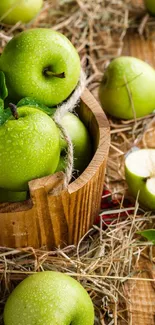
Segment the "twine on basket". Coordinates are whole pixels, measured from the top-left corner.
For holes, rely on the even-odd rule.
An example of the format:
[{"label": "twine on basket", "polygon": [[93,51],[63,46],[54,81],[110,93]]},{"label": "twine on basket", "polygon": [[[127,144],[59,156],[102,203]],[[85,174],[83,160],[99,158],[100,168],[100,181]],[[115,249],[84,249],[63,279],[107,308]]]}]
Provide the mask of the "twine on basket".
[{"label": "twine on basket", "polygon": [[67,187],[72,177],[73,168],[74,162],[74,154],[73,145],[70,137],[68,133],[68,130],[65,129],[61,123],[61,121],[64,115],[68,112],[73,112],[74,109],[78,103],[86,85],[86,76],[83,70],[81,68],[80,78],[77,86],[72,94],[66,102],[65,102],[61,105],[59,105],[55,113],[53,118],[55,122],[61,131],[63,136],[67,143],[67,164],[65,172],[65,177],[64,186]]}]

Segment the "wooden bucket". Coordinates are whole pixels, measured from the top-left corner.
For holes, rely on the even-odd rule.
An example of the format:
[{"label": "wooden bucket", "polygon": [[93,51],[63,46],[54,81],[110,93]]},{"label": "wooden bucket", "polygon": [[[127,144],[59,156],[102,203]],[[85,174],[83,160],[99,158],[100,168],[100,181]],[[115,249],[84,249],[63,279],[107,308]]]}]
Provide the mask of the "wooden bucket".
[{"label": "wooden bucket", "polygon": [[11,247],[25,247],[30,246],[37,248],[45,246],[46,248],[51,249],[60,245],[77,244],[79,240],[89,229],[93,225],[94,219],[99,212],[104,180],[106,165],[110,142],[110,133],[108,121],[103,111],[97,102],[87,89],[86,89],[81,97],[81,101],[77,110],[80,118],[87,127],[92,137],[95,152],[93,158],[88,166],[82,174],[74,181],[70,184],[67,190],[63,188],[64,173],[60,172],[49,176],[34,180],[29,182],[30,199],[26,201],[17,203],[0,203],[0,246]]}]

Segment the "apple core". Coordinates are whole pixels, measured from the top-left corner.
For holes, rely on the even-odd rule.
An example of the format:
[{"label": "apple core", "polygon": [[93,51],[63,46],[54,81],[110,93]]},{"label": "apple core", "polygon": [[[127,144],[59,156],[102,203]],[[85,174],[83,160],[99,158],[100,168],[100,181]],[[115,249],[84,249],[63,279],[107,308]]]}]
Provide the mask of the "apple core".
[{"label": "apple core", "polygon": [[128,154],[127,158],[125,160],[125,175],[128,186],[131,193],[135,199],[138,199],[139,203],[144,207],[150,210],[155,210],[155,149],[139,149],[135,151]]}]

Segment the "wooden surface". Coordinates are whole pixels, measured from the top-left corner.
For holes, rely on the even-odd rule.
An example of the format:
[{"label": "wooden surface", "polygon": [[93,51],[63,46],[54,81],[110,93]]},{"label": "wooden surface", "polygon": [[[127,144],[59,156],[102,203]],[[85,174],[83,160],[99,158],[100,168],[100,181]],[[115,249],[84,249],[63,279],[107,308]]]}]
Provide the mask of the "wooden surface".
[{"label": "wooden surface", "polygon": [[133,34],[129,34],[126,36],[125,43],[123,51],[124,56],[125,55],[129,55],[134,56],[138,58],[143,60],[151,65],[155,68],[155,33],[152,32],[152,36],[151,34],[150,39],[146,40],[144,37],[140,37],[139,35],[135,33],[133,36]]},{"label": "wooden surface", "polygon": [[142,279],[148,279],[155,280],[155,271],[153,266],[153,262],[150,261],[150,254],[152,257],[152,261],[155,257],[155,247],[149,249],[145,250],[145,257],[140,257],[136,264],[135,272],[136,272],[135,278],[139,277],[141,279],[133,281],[129,280],[125,285],[125,295],[129,298],[128,303],[128,312],[129,324],[138,325],[155,325],[155,281],[145,281]]},{"label": "wooden surface", "polygon": [[45,246],[49,249],[53,248],[59,245],[72,244],[77,244],[79,240],[88,230],[92,225],[99,211],[103,187],[106,164],[110,142],[110,133],[108,121],[99,105],[86,88],[81,98],[81,104],[78,110],[79,116],[87,126],[93,139],[93,144],[96,151],[92,160],[84,172],[73,182],[69,186],[67,190],[63,188],[64,174],[58,173],[54,175],[31,181],[29,184],[31,199],[25,202],[8,204],[9,203],[0,204],[0,246],[15,247],[22,247],[31,246],[37,248]]},{"label": "wooden surface", "polygon": [[[137,264],[137,268],[139,272],[136,275],[136,277],[142,278],[142,280],[134,281],[128,281],[126,284],[126,293],[129,300],[127,305],[128,315],[128,324],[133,325],[155,325],[155,282],[143,281],[144,277],[145,278],[155,279],[154,263],[149,262],[150,257],[148,255],[148,259],[139,258]],[[145,61],[155,68],[155,34],[152,30],[149,41],[137,34],[133,35],[129,34],[126,38],[123,53],[125,55],[129,55],[137,57]],[[152,120],[148,126],[148,128],[143,135],[136,144],[140,147],[144,147],[146,146],[155,148],[155,121],[152,117]],[[155,251],[153,247],[153,260],[155,257]],[[126,321],[122,323],[125,325]]]}]

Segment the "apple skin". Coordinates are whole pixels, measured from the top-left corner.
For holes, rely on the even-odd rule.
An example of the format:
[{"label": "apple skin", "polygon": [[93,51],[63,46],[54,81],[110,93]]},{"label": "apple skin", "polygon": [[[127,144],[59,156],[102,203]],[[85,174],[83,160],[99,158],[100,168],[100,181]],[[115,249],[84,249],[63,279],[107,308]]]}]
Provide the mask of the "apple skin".
[{"label": "apple skin", "polygon": [[137,119],[138,118],[146,115],[152,113],[155,108],[155,92],[154,88],[155,80],[155,71],[150,65],[143,61],[133,57],[123,56],[115,59],[110,63],[106,70],[100,85],[99,90],[99,96],[101,104],[105,112],[117,118],[124,119],[133,119],[134,117],[133,111],[129,94],[124,80],[128,80],[128,85],[132,99]]},{"label": "apple skin", "polygon": [[[69,112],[64,115],[65,116],[61,119],[61,123],[63,127],[67,130],[73,144],[74,152],[74,170],[76,170],[80,172],[81,173],[88,165],[91,160],[92,156],[92,148],[91,139],[89,133],[87,129],[83,123],[77,116],[72,113]],[[60,136],[60,148],[61,146],[60,160],[57,169],[57,171],[64,171],[66,167],[66,155],[65,155],[67,148],[67,144],[65,140],[64,140],[62,136]]]},{"label": "apple skin", "polygon": [[[141,206],[150,210],[155,210],[155,195],[148,191],[146,184],[146,182],[145,177],[141,176],[138,175],[130,171],[127,165],[127,161],[128,155],[125,161],[125,178],[128,185],[129,190],[133,197],[136,199],[138,194],[138,200]],[[154,149],[150,149],[150,150],[154,150],[155,151]],[[140,150],[144,150],[146,149],[142,149]],[[148,176],[149,178],[149,175]]]},{"label": "apple skin", "polygon": [[48,271],[40,272],[26,278],[16,287],[7,300],[4,310],[4,325],[16,325],[18,324],[23,325],[61,325],[94,325],[94,311],[92,302],[87,292],[78,281],[60,272]]},{"label": "apple skin", "polygon": [[33,179],[39,178],[54,173],[58,165],[60,154],[60,144],[59,133],[56,125],[52,119],[45,113],[35,108],[23,106],[23,107],[18,108],[18,113],[19,117],[17,121],[12,115],[0,128],[0,171],[1,169],[0,178],[0,188],[13,191],[24,191],[28,189],[28,182]]},{"label": "apple skin", "polygon": [[127,169],[125,171],[125,175],[126,181],[128,185],[130,193],[131,193],[136,200],[138,193],[138,191],[140,191],[139,193],[138,200],[141,205],[142,206],[150,210],[155,210],[155,195],[152,194],[148,191],[144,181],[143,178],[132,173]]},{"label": "apple skin", "polygon": [[[79,80],[81,67],[80,64],[80,58],[75,48],[69,40],[62,34],[54,30],[43,28],[38,28],[36,29],[30,29],[22,32],[9,41],[4,50],[0,58],[0,69],[4,72],[6,79],[6,83],[8,90],[10,101],[17,103],[21,98],[28,97],[32,97],[50,107],[59,104],[67,98],[75,88]],[[46,75],[45,70],[49,69],[54,73],[60,74],[65,73],[65,78]]]},{"label": "apple skin", "polygon": [[155,1],[153,0],[144,0],[144,1],[146,8],[149,12],[151,14],[154,16],[155,14]]},{"label": "apple skin", "polygon": [[13,25],[20,21],[24,23],[28,23],[30,21],[37,15],[41,8],[43,4],[43,0],[1,0],[0,3],[0,18],[2,22],[11,25]]},{"label": "apple skin", "polygon": [[27,193],[26,191],[20,192],[15,192],[11,191],[1,188],[0,189],[0,203],[11,202],[21,202],[26,200],[27,198]]}]

